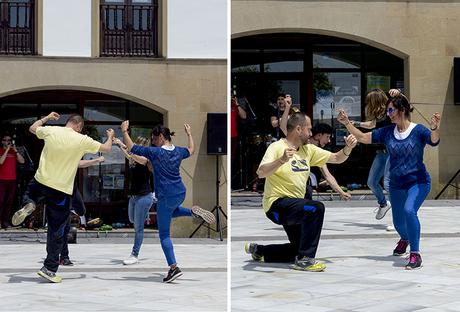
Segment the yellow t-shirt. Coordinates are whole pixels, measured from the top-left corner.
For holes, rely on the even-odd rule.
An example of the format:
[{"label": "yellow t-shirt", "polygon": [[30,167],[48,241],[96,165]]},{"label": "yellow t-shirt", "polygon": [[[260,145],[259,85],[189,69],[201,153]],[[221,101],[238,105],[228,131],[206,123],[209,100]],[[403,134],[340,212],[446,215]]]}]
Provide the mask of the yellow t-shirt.
[{"label": "yellow t-shirt", "polygon": [[[310,166],[316,166],[320,167],[326,164],[332,153],[311,144],[307,144],[300,147],[299,149],[289,161],[279,167],[276,171],[266,178],[264,190],[263,203],[264,212],[268,211],[275,200],[279,198],[304,198],[306,190],[306,186],[310,171]],[[267,149],[259,167],[264,164],[272,162],[282,157],[288,145],[284,139],[271,144]]]},{"label": "yellow t-shirt", "polygon": [[39,166],[34,178],[40,183],[51,188],[58,190],[72,196],[74,180],[78,167],[79,162],[84,154],[89,153],[97,153],[102,143],[96,141],[89,137],[81,134],[68,127],[56,126],[37,127],[36,133],[37,137],[44,140],[45,144],[40,157]]}]

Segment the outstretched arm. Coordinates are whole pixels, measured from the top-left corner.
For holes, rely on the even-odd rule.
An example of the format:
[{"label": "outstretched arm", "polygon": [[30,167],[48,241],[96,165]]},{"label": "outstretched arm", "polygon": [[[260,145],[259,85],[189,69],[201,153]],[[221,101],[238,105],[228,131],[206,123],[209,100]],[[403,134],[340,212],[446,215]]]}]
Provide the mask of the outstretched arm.
[{"label": "outstretched arm", "polygon": [[131,160],[133,160],[138,163],[142,165],[146,165],[148,163],[148,159],[145,157],[133,154],[128,152],[127,149],[126,145],[120,140],[118,138],[114,138],[113,140],[113,144],[115,144],[119,146],[119,147],[126,159]]},{"label": "outstretched arm", "polygon": [[184,128],[187,136],[188,138],[188,148],[190,155],[193,155],[195,147],[194,145],[194,141],[191,132],[191,128],[189,124],[184,124]]},{"label": "outstretched arm", "polygon": [[61,117],[60,116],[59,114],[55,112],[51,112],[50,114],[43,118],[36,121],[29,127],[29,131],[34,134],[36,134],[36,131],[38,127],[42,126],[47,122],[50,120],[57,120]]},{"label": "outstretched arm", "polygon": [[320,169],[327,182],[331,188],[335,191],[340,194],[341,199],[346,200],[347,200],[351,199],[351,195],[348,193],[343,191],[343,190],[337,182],[335,178],[329,171],[326,164],[325,166],[320,167]]},{"label": "outstretched arm", "polygon": [[369,144],[372,142],[372,133],[370,132],[364,133],[360,131],[360,130],[353,126],[343,108],[340,108],[338,113],[337,120],[344,125],[351,134],[353,134],[360,143]]},{"label": "outstretched arm", "polygon": [[80,160],[79,163],[78,168],[86,168],[91,166],[96,165],[100,163],[105,161],[105,160],[104,156],[100,156],[100,157],[89,160]]},{"label": "outstretched arm", "polygon": [[106,129],[107,139],[105,143],[100,145],[99,152],[102,152],[107,153],[111,151],[112,147],[112,141],[115,133],[113,129]]},{"label": "outstretched arm", "polygon": [[376,120],[374,119],[370,121],[361,122],[357,121],[350,121],[353,125],[354,126],[358,128],[372,129],[376,127]]},{"label": "outstretched arm", "polygon": [[344,148],[339,151],[335,153],[331,153],[331,154],[327,163],[339,164],[342,163],[347,160],[351,153],[353,148],[357,145],[357,139],[351,134],[347,137],[345,137],[345,142],[346,144]]},{"label": "outstretched arm", "polygon": [[128,152],[131,151],[132,148],[134,144],[130,137],[128,132],[129,126],[129,120],[124,120],[121,125],[121,129],[123,136],[123,141],[124,141]]}]

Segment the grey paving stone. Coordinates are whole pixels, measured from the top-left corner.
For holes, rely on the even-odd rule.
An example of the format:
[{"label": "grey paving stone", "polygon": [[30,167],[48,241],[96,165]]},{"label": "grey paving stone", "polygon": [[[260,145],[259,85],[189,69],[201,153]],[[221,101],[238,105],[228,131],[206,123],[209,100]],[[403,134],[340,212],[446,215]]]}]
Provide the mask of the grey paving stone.
[{"label": "grey paving stone", "polygon": [[458,226],[460,201],[427,201],[419,212],[422,228],[421,250],[424,263],[423,269],[415,271],[404,270],[407,259],[390,255],[398,239],[395,232],[386,232],[386,226],[392,223],[390,214],[380,221],[374,218],[375,201],[369,201],[326,202],[326,216],[317,257],[328,265],[325,272],[316,273],[295,271],[287,264],[254,263],[244,251],[244,242],[251,241],[264,244],[285,242],[287,239],[282,228],[266,218],[261,207],[257,205],[258,198],[250,198],[250,205],[246,207],[238,201],[239,209],[232,210],[232,244],[231,248],[232,272],[232,311],[386,311],[459,311],[458,293],[460,293],[460,230]]}]

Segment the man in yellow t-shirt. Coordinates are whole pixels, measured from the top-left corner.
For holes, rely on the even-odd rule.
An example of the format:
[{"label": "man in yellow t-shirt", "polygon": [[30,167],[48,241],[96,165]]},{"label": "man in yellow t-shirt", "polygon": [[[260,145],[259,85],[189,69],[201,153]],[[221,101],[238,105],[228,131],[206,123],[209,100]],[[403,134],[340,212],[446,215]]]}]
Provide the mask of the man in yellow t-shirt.
[{"label": "man in yellow t-shirt", "polygon": [[311,136],[311,119],[303,113],[299,112],[291,115],[287,123],[287,134],[286,138],[273,143],[268,148],[259,166],[258,172],[259,178],[266,178],[263,200],[263,207],[267,217],[273,222],[283,226],[290,242],[285,244],[259,245],[254,243],[246,244],[245,248],[255,261],[276,262],[295,262],[294,269],[309,271],[323,271],[326,265],[315,260],[316,253],[322,229],[325,208],[321,202],[308,199],[304,199],[306,188],[311,166],[322,166],[328,163],[341,163],[346,160],[357,143],[356,138],[352,135],[345,138],[346,146],[335,154],[308,143]]},{"label": "man in yellow t-shirt", "polygon": [[110,152],[114,133],[113,129],[107,129],[107,141],[102,144],[81,133],[85,122],[80,115],[71,115],[64,126],[43,126],[48,120],[58,120],[61,116],[53,111],[47,116],[35,122],[28,130],[45,142],[40,158],[39,166],[34,178],[30,181],[23,199],[23,208],[14,214],[12,224],[17,225],[23,222],[25,218],[35,210],[37,203],[42,202],[46,205],[46,215],[48,227],[47,234],[47,255],[42,268],[38,273],[41,277],[57,284],[62,278],[56,275],[59,265],[59,255],[62,249],[64,230],[70,214],[70,205],[75,177],[80,160],[85,153]]}]

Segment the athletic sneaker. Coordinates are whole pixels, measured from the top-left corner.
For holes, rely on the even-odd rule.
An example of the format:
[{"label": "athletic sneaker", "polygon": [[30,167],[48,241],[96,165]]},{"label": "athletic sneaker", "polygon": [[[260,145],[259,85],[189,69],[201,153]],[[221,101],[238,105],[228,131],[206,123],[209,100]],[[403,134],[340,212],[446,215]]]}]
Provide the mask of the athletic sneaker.
[{"label": "athletic sneaker", "polygon": [[305,256],[300,259],[296,258],[295,263],[293,267],[293,269],[298,270],[314,272],[320,272],[325,270],[327,266],[323,263],[317,261],[313,258],[310,258]]},{"label": "athletic sneaker", "polygon": [[39,276],[51,282],[56,283],[60,283],[62,280],[63,279],[59,276],[55,274],[57,273],[48,270],[46,267],[42,267],[37,273]]},{"label": "athletic sneaker", "polygon": [[69,259],[61,259],[60,261],[60,265],[67,266],[72,266],[75,264]]},{"label": "athletic sneaker", "polygon": [[24,222],[25,218],[31,214],[35,211],[36,207],[34,203],[27,203],[23,208],[19,210],[13,215],[12,219],[12,223],[15,227],[23,222]]},{"label": "athletic sneaker", "polygon": [[400,256],[405,254],[406,252],[407,247],[409,243],[407,242],[409,241],[404,240],[400,239],[402,240],[399,240],[396,247],[393,251],[393,255],[396,256]]},{"label": "athletic sneaker", "polygon": [[123,264],[126,265],[130,265],[138,263],[138,257],[135,256],[131,254],[129,258],[124,260],[123,259]]},{"label": "athletic sneaker", "polygon": [[415,253],[411,252],[409,257],[409,261],[408,263],[405,267],[406,270],[410,270],[419,269],[422,267],[422,261],[421,257],[419,253]]},{"label": "athletic sneaker", "polygon": [[380,206],[377,211],[375,218],[378,220],[380,220],[385,217],[386,213],[391,209],[391,204],[388,200],[384,206]]},{"label": "athletic sneaker", "polygon": [[258,245],[255,243],[246,243],[245,246],[245,251],[247,254],[251,254],[253,260],[259,262],[264,262],[264,256],[257,253],[257,249]]},{"label": "athletic sneaker", "polygon": [[179,267],[176,266],[174,269],[169,269],[167,276],[163,279],[164,284],[165,283],[169,283],[173,281],[179,277],[183,274],[179,268]]},{"label": "athletic sneaker", "polygon": [[195,218],[196,218],[200,219],[210,224],[216,223],[215,222],[216,220],[214,214],[209,211],[205,210],[198,206],[194,206],[191,208],[192,214]]},{"label": "athletic sneaker", "polygon": [[395,229],[393,225],[389,225],[385,228],[387,229],[385,230],[390,232],[391,231],[395,231]]}]

